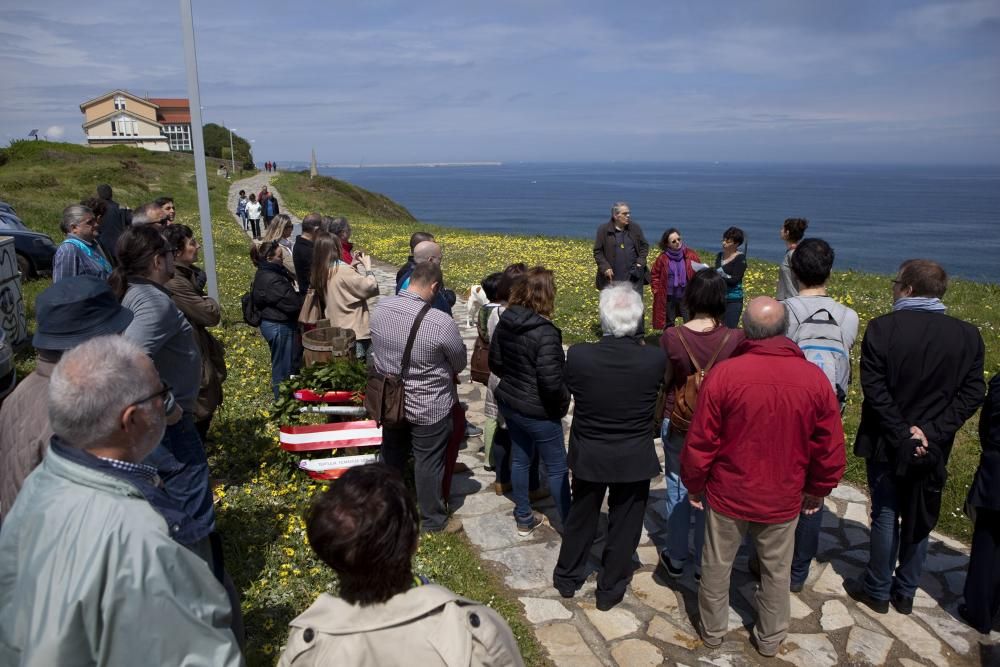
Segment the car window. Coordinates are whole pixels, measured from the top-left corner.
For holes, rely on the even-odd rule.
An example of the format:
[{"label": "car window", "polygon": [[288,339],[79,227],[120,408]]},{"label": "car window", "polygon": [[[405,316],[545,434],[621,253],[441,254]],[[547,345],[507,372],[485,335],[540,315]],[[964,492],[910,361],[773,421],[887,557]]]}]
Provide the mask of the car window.
[{"label": "car window", "polygon": [[27,231],[27,227],[15,216],[0,211],[0,229]]}]

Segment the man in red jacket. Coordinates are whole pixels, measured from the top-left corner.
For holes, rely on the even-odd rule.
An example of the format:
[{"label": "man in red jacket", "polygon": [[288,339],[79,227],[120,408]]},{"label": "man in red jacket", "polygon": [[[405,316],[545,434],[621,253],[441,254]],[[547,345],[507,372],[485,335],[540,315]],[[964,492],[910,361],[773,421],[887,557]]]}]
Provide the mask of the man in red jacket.
[{"label": "man in red jacket", "polygon": [[736,349],[736,355],[716,366],[701,387],[697,406],[681,457],[681,475],[693,506],[706,511],[705,540],[702,557],[702,576],[699,594],[700,634],[707,647],[720,646],[727,631],[731,567],[745,535],[749,532],[760,556],[761,582],[756,601],[758,618],[752,633],[760,654],[774,657],[787,633],[790,613],[789,585],[795,530],[800,511],[813,514],[839,481],[845,470],[845,441],[837,399],[823,371],[805,359],[799,347],[784,335],[787,317],[783,305],[768,296],[752,299],[744,316],[745,342]]}]

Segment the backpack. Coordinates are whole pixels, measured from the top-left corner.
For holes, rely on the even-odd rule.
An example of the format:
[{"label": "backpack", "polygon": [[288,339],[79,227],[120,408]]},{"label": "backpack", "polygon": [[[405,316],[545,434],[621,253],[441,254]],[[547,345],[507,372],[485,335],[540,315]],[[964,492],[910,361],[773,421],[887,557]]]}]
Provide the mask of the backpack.
[{"label": "backpack", "polygon": [[[842,410],[846,402],[846,390],[851,378],[851,365],[849,351],[844,341],[842,328],[832,312],[826,308],[819,308],[800,321],[793,340],[797,343],[807,360],[819,367],[830,381]],[[798,319],[801,314],[791,311]]]},{"label": "backpack", "polygon": [[727,330],[720,344],[704,368],[699,365],[683,335],[683,327],[677,327],[678,336],[696,372],[687,377],[685,384],[675,390],[675,401],[670,417],[670,429],[686,434],[690,427],[701,386],[707,373],[714,365],[719,355],[730,339],[732,330]]},{"label": "backpack", "polygon": [[490,373],[488,360],[490,343],[488,339],[488,321],[491,311],[498,307],[495,303],[482,307],[478,313],[477,328],[478,334],[474,345],[473,352],[469,366],[471,379],[476,382],[486,385],[489,381]]},{"label": "backpack", "polygon": [[243,316],[245,323],[252,327],[259,327],[262,321],[261,314],[253,300],[253,293],[254,281],[252,281],[250,291],[246,292],[241,298]]}]

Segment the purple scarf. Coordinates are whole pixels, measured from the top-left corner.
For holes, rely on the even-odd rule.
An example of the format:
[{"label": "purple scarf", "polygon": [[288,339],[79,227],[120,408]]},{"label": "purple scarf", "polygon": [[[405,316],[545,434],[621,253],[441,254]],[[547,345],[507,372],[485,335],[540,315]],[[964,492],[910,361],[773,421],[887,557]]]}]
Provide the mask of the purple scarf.
[{"label": "purple scarf", "polygon": [[687,283],[687,273],[685,263],[686,246],[682,245],[679,249],[675,250],[669,249],[665,251],[668,258],[669,293],[673,294],[682,293]]}]

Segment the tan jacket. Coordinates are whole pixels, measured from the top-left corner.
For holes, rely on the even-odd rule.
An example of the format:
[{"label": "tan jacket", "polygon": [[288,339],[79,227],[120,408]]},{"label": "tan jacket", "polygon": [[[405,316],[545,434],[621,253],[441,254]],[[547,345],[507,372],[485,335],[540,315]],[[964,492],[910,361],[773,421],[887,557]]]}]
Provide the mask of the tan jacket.
[{"label": "tan jacket", "polygon": [[353,330],[357,340],[367,340],[371,339],[370,326],[370,312],[367,299],[378,295],[379,291],[377,279],[374,275],[366,275],[364,266],[360,262],[354,266],[337,261],[328,271],[325,296],[325,317],[330,320],[331,326]]},{"label": "tan jacket", "polygon": [[42,461],[53,433],[48,420],[48,385],[54,364],[38,358],[35,371],[28,375],[5,400],[0,411],[0,518],[7,515],[25,479]]},{"label": "tan jacket", "polygon": [[355,667],[388,667],[394,665],[417,665],[421,667],[485,665],[519,667],[523,665],[514,636],[504,620],[492,609],[463,598],[440,586],[429,584],[414,588],[395,596],[385,603],[367,606],[352,605],[328,594],[322,594],[309,609],[292,621],[289,640],[279,662],[280,667],[351,665]]},{"label": "tan jacket", "polygon": [[199,350],[202,368],[199,392],[194,411],[195,419],[200,421],[211,417],[223,400],[222,386],[227,376],[224,348],[220,342],[207,331],[207,327],[217,326],[221,320],[221,311],[219,303],[204,294],[196,283],[196,277],[193,269],[185,266],[175,265],[175,274],[166,284],[174,303],[192,325],[194,338]]}]

